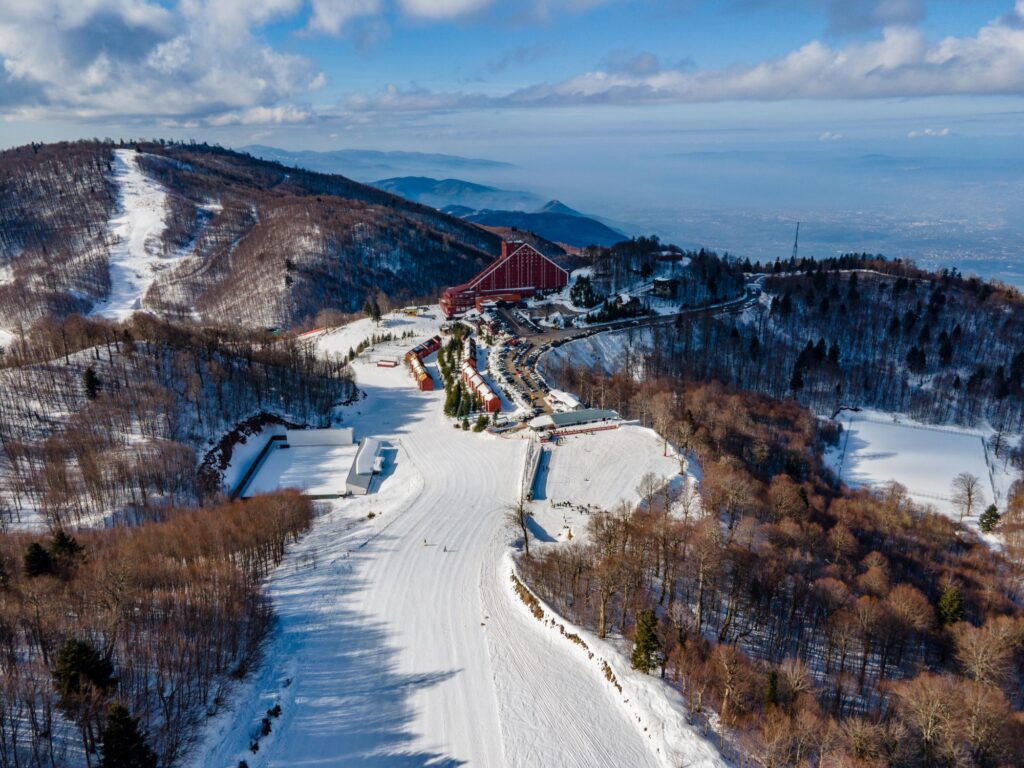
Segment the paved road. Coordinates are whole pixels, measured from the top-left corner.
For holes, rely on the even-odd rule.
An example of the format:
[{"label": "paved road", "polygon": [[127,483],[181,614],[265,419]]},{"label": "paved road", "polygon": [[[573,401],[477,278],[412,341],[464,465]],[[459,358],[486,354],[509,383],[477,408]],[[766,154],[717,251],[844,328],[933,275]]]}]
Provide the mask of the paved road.
[{"label": "paved road", "polygon": [[546,398],[547,390],[538,370],[539,359],[554,346],[575,339],[621,330],[673,324],[681,320],[691,320],[699,317],[737,314],[757,304],[761,289],[760,278],[746,285],[742,295],[732,300],[713,305],[686,309],[677,313],[624,320],[584,329],[575,328],[532,330],[517,321],[511,312],[500,310],[500,314],[520,334],[520,343],[502,354],[501,363],[510,381],[522,385],[526,392],[526,399],[531,399],[545,412],[551,412],[552,408]]}]

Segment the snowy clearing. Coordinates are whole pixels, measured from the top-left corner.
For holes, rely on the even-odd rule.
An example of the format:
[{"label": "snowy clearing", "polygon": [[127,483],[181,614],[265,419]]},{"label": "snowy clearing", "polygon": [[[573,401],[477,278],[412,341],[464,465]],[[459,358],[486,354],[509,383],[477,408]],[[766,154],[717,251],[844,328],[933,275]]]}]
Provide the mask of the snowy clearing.
[{"label": "snowy clearing", "polygon": [[[868,410],[843,416],[844,433],[838,447],[827,454],[826,459],[844,482],[852,486],[879,487],[894,480],[906,487],[909,494],[917,503],[934,507],[937,511],[958,520],[959,516],[952,503],[951,481],[960,472],[968,472],[981,478],[985,505],[1004,500],[1012,475],[1002,470],[998,461],[992,468],[984,440],[991,432],[921,424],[901,416]],[[977,527],[977,517],[963,522]]]},{"label": "snowy clearing", "polygon": [[610,510],[623,501],[633,505],[642,498],[636,489],[642,476],[650,471],[664,482],[683,479],[679,476],[680,462],[672,456],[664,456],[662,441],[652,430],[626,423],[618,429],[562,438],[556,446],[545,446],[533,488],[534,500],[530,507],[534,514],[535,534],[542,541],[563,540],[571,530],[574,537],[581,535],[590,516],[586,508]]},{"label": "snowy clearing", "polygon": [[[311,333],[307,336],[315,345],[317,353],[325,357],[346,357],[350,350],[356,351],[361,343],[370,341],[373,336],[381,336],[388,333],[392,334],[398,342],[405,333],[413,333],[416,339],[432,336],[439,332],[444,320],[438,306],[434,305],[424,312],[416,316],[409,316],[399,312],[388,313],[382,317],[380,324],[376,323],[370,318],[364,318],[339,327]],[[393,343],[387,343],[379,347],[387,347],[386,351],[382,349],[367,349],[370,355],[386,356],[391,350]],[[407,343],[402,343],[402,354],[419,342],[409,339]]]},{"label": "snowy clearing", "polygon": [[[639,716],[564,638],[556,637],[533,619],[511,591],[507,554],[510,537],[502,507],[516,498],[528,442],[457,430],[441,413],[444,391],[417,392],[403,367],[381,369],[367,356],[355,362],[357,381],[367,397],[345,410],[345,424],[361,435],[379,435],[394,447],[376,494],[329,502],[309,533],[290,549],[268,587],[279,620],[261,667],[232,694],[230,707],[213,718],[192,757],[193,765],[237,765],[242,758],[251,766],[371,765],[584,766],[600,765],[669,766],[668,754],[687,754],[692,764],[721,765],[704,757],[715,750],[690,732],[691,742],[670,745],[676,731],[643,728],[657,720]],[[611,479],[603,477],[589,488],[580,480],[580,498],[603,502],[619,492],[611,487],[621,481],[629,497],[640,479],[624,476],[637,469],[677,473],[678,462],[661,458],[658,443],[647,430],[617,430],[634,458]],[[579,437],[564,446],[564,465],[571,473],[578,463],[607,461],[615,440],[603,435],[588,449]],[[659,707],[682,722],[685,714],[663,684],[650,678],[651,696],[644,713]],[[255,754],[248,750],[266,710],[279,702],[283,710]]]},{"label": "snowy clearing", "polygon": [[161,237],[165,228],[167,193],[162,186],[145,175],[139,167],[137,150],[115,149],[113,179],[118,188],[118,213],[108,224],[112,243],[109,254],[110,292],[106,299],[96,305],[92,313],[121,321],[142,307],[142,301],[157,272],[170,264],[172,260],[162,257]]}]

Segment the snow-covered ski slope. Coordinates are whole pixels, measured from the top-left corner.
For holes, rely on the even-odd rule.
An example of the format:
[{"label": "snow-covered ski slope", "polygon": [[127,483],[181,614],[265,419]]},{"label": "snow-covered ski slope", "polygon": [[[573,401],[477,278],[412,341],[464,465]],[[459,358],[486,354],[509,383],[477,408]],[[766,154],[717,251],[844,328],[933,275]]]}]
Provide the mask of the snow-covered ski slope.
[{"label": "snow-covered ski slope", "polygon": [[125,319],[142,306],[143,297],[156,276],[156,272],[170,263],[168,259],[162,258],[167,200],[166,190],[160,184],[146,176],[139,167],[137,150],[115,148],[113,178],[118,190],[118,202],[117,213],[108,224],[112,243],[109,254],[110,291],[106,299],[95,306],[93,313],[114,319]]},{"label": "snow-covered ski slope", "polygon": [[[271,582],[270,591],[279,621],[259,671],[230,696],[231,707],[213,720],[191,759],[194,766],[236,766],[242,758],[251,766],[666,766],[668,752],[658,734],[647,733],[619,694],[595,670],[578,648],[538,623],[511,592],[507,553],[511,534],[503,519],[503,505],[516,497],[527,442],[456,430],[441,412],[444,392],[418,393],[403,367],[388,369],[362,358],[355,364],[358,382],[367,397],[344,411],[357,436],[376,435],[395,447],[387,456],[378,493],[331,503],[310,532],[291,548]],[[248,749],[263,716],[277,702],[283,710],[255,754]],[[704,741],[690,765],[724,765]]]}]

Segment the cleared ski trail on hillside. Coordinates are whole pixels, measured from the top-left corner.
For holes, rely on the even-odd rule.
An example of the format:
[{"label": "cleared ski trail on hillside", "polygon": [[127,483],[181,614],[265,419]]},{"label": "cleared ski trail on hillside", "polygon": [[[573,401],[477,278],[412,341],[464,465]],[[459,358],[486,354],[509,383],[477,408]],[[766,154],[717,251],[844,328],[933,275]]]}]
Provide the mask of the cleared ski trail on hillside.
[{"label": "cleared ski trail on hillside", "polygon": [[168,265],[171,261],[161,257],[167,205],[167,194],[163,186],[146,176],[139,167],[137,150],[115,148],[112,179],[118,188],[118,211],[108,224],[112,242],[108,258],[110,281],[110,291],[106,299],[96,304],[93,314],[119,320],[125,319],[142,306],[142,299],[155,278],[158,270]]}]

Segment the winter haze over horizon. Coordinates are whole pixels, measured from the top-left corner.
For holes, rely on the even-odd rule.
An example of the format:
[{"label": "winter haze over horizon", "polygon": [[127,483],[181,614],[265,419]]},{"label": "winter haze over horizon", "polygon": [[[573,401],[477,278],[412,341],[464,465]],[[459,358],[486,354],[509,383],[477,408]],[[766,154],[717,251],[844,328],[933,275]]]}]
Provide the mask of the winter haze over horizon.
[{"label": "winter haze over horizon", "polygon": [[[346,149],[439,153],[501,161],[497,164],[430,167],[430,174],[532,192],[688,245],[705,245],[760,259],[788,256],[796,221],[802,221],[801,253],[823,256],[846,250],[881,251],[1024,284],[1024,0],[721,0],[509,0],[287,0],[148,2],[141,0],[0,0],[0,146],[85,137],[158,137],[325,152]],[[339,166],[336,171],[370,182],[370,171]],[[422,173],[395,160],[394,176]]]}]

